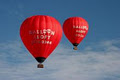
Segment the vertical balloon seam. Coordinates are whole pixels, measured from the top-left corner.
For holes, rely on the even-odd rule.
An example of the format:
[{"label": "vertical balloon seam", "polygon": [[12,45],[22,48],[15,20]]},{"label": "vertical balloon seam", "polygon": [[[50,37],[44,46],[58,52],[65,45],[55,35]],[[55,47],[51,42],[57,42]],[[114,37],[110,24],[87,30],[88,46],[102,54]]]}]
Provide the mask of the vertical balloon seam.
[{"label": "vertical balloon seam", "polygon": [[[42,19],[42,16],[41,15],[39,15],[39,30],[42,30],[42,27],[41,27],[42,26],[41,23],[43,19]],[[42,51],[40,52],[38,57],[42,57],[43,50],[40,49],[43,47],[43,45],[41,45],[39,47],[40,50]],[[40,36],[41,34],[39,34]],[[41,44],[41,43],[40,43]],[[40,47],[41,47],[41,48]]]},{"label": "vertical balloon seam", "polygon": [[[56,27],[52,24],[54,24],[52,20],[54,19],[51,17],[49,17],[51,26],[51,30],[55,29],[52,27]],[[45,51],[49,54],[46,54],[49,56],[51,51],[50,51],[52,47],[53,46],[54,46],[53,40],[52,42],[52,46],[51,44],[48,51]],[[51,36],[50,40],[52,40],[52,38],[55,36]],[[56,32],[56,31],[55,30],[55,32]],[[49,50],[49,53],[48,52]]]},{"label": "vertical balloon seam", "polygon": [[[83,19],[80,17],[77,18],[78,24],[78,26],[80,26],[82,22],[81,20]],[[79,44],[80,44],[82,38],[80,37],[76,39],[76,43]],[[80,30],[79,27],[78,30]]]},{"label": "vertical balloon seam", "polygon": [[[36,30],[37,28],[37,24],[36,26],[37,22],[36,24],[37,20],[36,21],[37,17],[36,15],[33,20],[32,25],[33,30]],[[37,44],[34,44],[37,46],[32,46],[36,49],[34,49],[35,51],[35,55],[36,53],[38,57],[38,51],[37,53],[38,49]],[[36,36],[38,35],[36,34],[35,34]]]},{"label": "vertical balloon seam", "polygon": [[[83,26],[84,26],[84,22],[82,17],[79,17],[78,19],[78,23]],[[80,43],[83,39],[84,38],[80,37],[75,41],[80,44]],[[81,34],[82,34],[82,33],[81,32]]]},{"label": "vertical balloon seam", "polygon": [[[51,45],[50,45],[48,49],[47,47],[47,50],[45,52],[45,56],[48,57],[50,53]],[[49,16],[48,17],[51,21],[51,17]],[[52,24],[51,22],[50,24]],[[53,27],[53,26],[52,25],[52,27]],[[51,30],[52,30],[52,29],[51,28]],[[51,40],[51,39],[50,38],[50,40]]]},{"label": "vertical balloon seam", "polygon": [[[39,30],[40,30],[44,29],[40,26],[42,26],[41,23],[43,19],[42,20],[43,16],[39,15]],[[40,45],[41,48],[40,48],[41,52],[39,58],[40,57],[43,57],[41,54],[43,54],[43,50],[41,50],[42,47],[43,49],[44,45]],[[41,35],[40,33],[39,35]],[[41,42],[40,44],[42,44]],[[43,22],[44,22],[44,21],[43,20]]]},{"label": "vertical balloon seam", "polygon": [[[44,51],[46,52],[44,53],[47,59],[49,52],[48,54],[49,50],[47,50],[51,47],[47,48],[49,44],[48,45],[47,43],[45,48],[48,49]],[[45,15],[46,27],[50,26],[49,25],[47,21],[47,19],[50,19],[52,17],[46,16]],[[47,35],[48,35],[48,34],[47,33]]]},{"label": "vertical balloon seam", "polygon": [[[46,16],[43,16],[44,24],[44,29],[47,29],[46,25],[47,26]],[[44,48],[43,53],[44,55],[41,57],[45,57],[45,54],[47,53],[45,53],[47,44],[44,44]],[[45,40],[45,39],[44,38],[44,40]]]},{"label": "vertical balloon seam", "polygon": [[[34,21],[36,20],[36,16],[30,17],[34,20],[32,20],[32,27],[30,27],[34,30],[36,30],[36,28],[37,27],[33,26],[33,24],[37,23]],[[38,44],[34,44],[31,46],[34,51],[35,49],[34,54],[36,56],[38,56],[37,49],[38,51],[38,47],[33,46]],[[34,23],[34,22],[35,22],[36,23]],[[35,35],[36,35],[36,34],[35,33]],[[33,54],[32,53],[32,55],[33,55]]]},{"label": "vertical balloon seam", "polygon": [[[80,17],[77,18],[79,24],[78,25],[78,26],[82,25],[82,18]],[[80,44],[82,38],[78,37],[80,38],[78,38],[75,40],[77,44]],[[82,29],[77,29],[80,30]]]},{"label": "vertical balloon seam", "polygon": [[[48,47],[49,44],[46,44],[45,49],[46,49],[48,50],[45,50],[45,53],[44,51],[46,58],[49,56],[50,52],[48,49],[50,49],[50,46]],[[46,24],[46,30],[49,25],[48,22],[48,19],[52,18],[49,16],[45,16]]]},{"label": "vertical balloon seam", "polygon": [[[41,43],[37,44],[41,46],[38,46],[38,51],[41,51],[41,52],[39,52],[37,57],[42,57],[42,50],[41,49],[42,48],[42,45],[40,45]],[[40,25],[40,22],[41,22],[41,16],[39,15],[37,16],[38,17],[38,23],[39,25],[38,25],[38,29],[37,30],[41,30],[41,25]],[[39,34],[39,36],[42,34]],[[39,40],[40,40],[40,39]],[[41,47],[41,48],[40,47]]]},{"label": "vertical balloon seam", "polygon": [[[38,30],[40,30],[40,16],[38,16]],[[38,49],[42,49],[40,47],[42,46],[38,46]],[[39,52],[38,57],[40,57],[40,53]],[[41,44],[40,42],[39,44]],[[39,35],[40,35],[40,34],[39,33]]]},{"label": "vertical balloon seam", "polygon": [[[81,18],[78,17],[76,17],[74,18],[76,23],[75,24],[77,27],[79,24],[79,19]],[[74,41],[76,42],[73,42],[78,44],[77,40],[80,39],[74,36],[75,37]],[[79,29],[75,28],[75,31]],[[76,32],[75,33],[76,35]]]},{"label": "vertical balloon seam", "polygon": [[[77,43],[75,42],[76,40],[75,36],[76,32],[75,33],[76,29],[77,28],[73,29],[73,27],[71,28],[72,32],[70,33],[74,34],[72,37],[72,44]],[[73,22],[69,22],[72,23],[72,26],[77,26],[77,21],[76,23],[77,19],[76,17],[72,17],[71,20]]]},{"label": "vertical balloon seam", "polygon": [[[69,23],[68,21],[69,25],[70,26],[67,26],[72,28],[69,28],[69,32],[70,34],[68,35],[73,37],[70,37],[69,37],[71,41],[69,41],[73,43],[74,41],[74,37],[73,36],[75,35],[72,36],[73,33],[74,35],[73,31],[74,31],[72,27],[73,26],[73,20],[74,22],[73,17],[71,17],[70,19],[69,17]],[[72,32],[70,32],[70,31],[71,31]]]},{"label": "vertical balloon seam", "polygon": [[69,23],[68,21],[69,25],[67,26],[72,28],[68,28],[70,29],[68,30],[71,31],[69,36],[73,36],[68,38],[70,38],[70,41],[73,45],[74,41],[74,35],[72,34],[75,34],[73,29],[72,26],[73,28],[74,22],[74,18],[72,17],[68,19]]},{"label": "vertical balloon seam", "polygon": [[[43,53],[42,57],[45,57],[46,52],[45,54],[46,49],[46,45],[48,44],[43,44],[44,48],[43,52],[42,55]],[[43,21],[44,23],[44,28],[41,29],[46,29],[46,21],[45,14],[42,18],[44,19],[41,19],[45,21]],[[45,39],[44,38],[44,40],[45,40]]]},{"label": "vertical balloon seam", "polygon": [[[35,30],[37,29],[37,25],[35,25],[36,23],[37,16],[35,16],[33,20],[32,28]],[[39,50],[38,46],[32,46],[35,48],[35,52],[37,55],[38,57],[39,55],[39,53],[37,51]],[[36,34],[35,34],[36,36],[38,35]],[[34,44],[37,45],[39,44]]]},{"label": "vertical balloon seam", "polygon": [[[56,44],[57,42],[57,40],[56,40],[59,34],[58,35],[58,30],[59,24],[58,26],[56,19],[52,18],[51,21],[52,19],[52,24],[54,27],[55,28],[55,32],[56,36],[53,36],[56,38],[52,41],[54,42],[52,43],[57,45],[53,45],[54,47],[51,48],[55,49],[56,47],[59,43],[58,41],[58,44]],[[51,52],[55,51],[53,50],[54,51],[49,51]],[[53,23],[54,22],[56,23]],[[56,25],[57,24],[57,27]]]},{"label": "vertical balloon seam", "polygon": [[[33,26],[29,26],[30,27],[32,28],[30,29],[37,30],[33,28],[36,27],[32,25],[34,24],[36,17],[37,16],[32,16],[31,19],[32,19],[31,23],[28,24]],[[33,49],[38,49],[33,45],[37,45],[35,44],[34,44],[30,47]],[[34,57],[39,55],[35,53],[37,53],[37,50],[34,51],[36,52],[33,52],[32,56],[34,53],[35,56]],[[33,51],[32,49],[31,51]]]},{"label": "vertical balloon seam", "polygon": [[[60,38],[61,39],[61,37],[59,36],[60,34],[59,33],[58,30],[59,28],[61,28],[60,24],[59,23],[56,19],[51,19],[55,21],[55,23],[54,26],[56,29],[55,28],[57,37],[56,35],[54,41],[53,40],[54,44],[56,44],[56,45],[54,45],[54,50],[50,52],[53,52],[55,49],[57,47],[60,41],[60,40],[58,40]],[[57,41],[58,41],[58,44]],[[57,44],[56,43],[57,43]]]}]

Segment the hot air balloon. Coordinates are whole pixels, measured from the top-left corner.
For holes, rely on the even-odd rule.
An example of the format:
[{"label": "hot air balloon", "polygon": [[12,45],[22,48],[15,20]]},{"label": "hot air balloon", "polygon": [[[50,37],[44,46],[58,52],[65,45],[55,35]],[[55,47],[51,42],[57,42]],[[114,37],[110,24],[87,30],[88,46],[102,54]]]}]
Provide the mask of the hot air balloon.
[{"label": "hot air balloon", "polygon": [[79,44],[85,37],[88,32],[88,27],[89,29],[87,21],[84,19],[80,17],[71,17],[67,19],[66,19],[63,24],[63,30],[65,35],[72,44],[73,44],[74,48],[72,49],[77,50],[77,47]]},{"label": "hot air balloon", "polygon": [[38,67],[39,68],[43,68],[43,64],[42,64],[46,59],[53,51],[59,43],[61,39],[62,35],[62,29],[60,23],[54,18],[50,16],[42,15],[37,15],[30,17],[25,20],[22,24],[20,28],[20,36],[23,42],[23,43],[28,50],[37,61],[39,62]]}]

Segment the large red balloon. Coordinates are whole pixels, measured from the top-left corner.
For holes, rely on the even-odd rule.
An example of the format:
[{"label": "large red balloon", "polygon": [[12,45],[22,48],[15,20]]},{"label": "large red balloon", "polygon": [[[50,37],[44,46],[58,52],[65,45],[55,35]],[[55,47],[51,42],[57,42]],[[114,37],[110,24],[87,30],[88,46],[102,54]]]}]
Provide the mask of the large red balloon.
[{"label": "large red balloon", "polygon": [[37,16],[33,16],[26,19],[22,24],[20,30],[20,35],[23,42],[26,47],[36,60],[40,63],[44,62],[44,61],[52,52],[56,47],[60,41],[62,36],[62,31],[60,23],[54,18],[49,16],[41,15],[35,15]]},{"label": "large red balloon", "polygon": [[65,35],[71,43],[75,46],[74,49],[76,50],[78,45],[84,38],[88,32],[88,27],[89,29],[87,21],[84,19],[80,17],[71,17],[66,20],[65,21],[63,25],[63,30]]}]

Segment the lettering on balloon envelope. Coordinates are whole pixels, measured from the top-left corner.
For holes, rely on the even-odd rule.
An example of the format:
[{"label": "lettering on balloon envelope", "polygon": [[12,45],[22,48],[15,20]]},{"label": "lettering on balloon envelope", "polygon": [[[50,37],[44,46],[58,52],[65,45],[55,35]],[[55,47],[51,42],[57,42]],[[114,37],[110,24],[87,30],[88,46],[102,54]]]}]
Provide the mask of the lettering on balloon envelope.
[{"label": "lettering on balloon envelope", "polygon": [[74,26],[73,24],[73,30],[75,30],[75,32],[74,36],[84,38],[82,37],[86,37],[83,35],[85,35],[88,29],[88,27],[86,26]]},{"label": "lettering on balloon envelope", "polygon": [[29,30],[29,35],[30,35],[34,38],[31,40],[31,44],[37,44],[35,43],[39,44],[37,43],[46,44],[52,44],[52,40],[50,40],[52,36],[56,35],[55,34],[55,31],[53,31],[50,29],[43,29],[41,30]]}]

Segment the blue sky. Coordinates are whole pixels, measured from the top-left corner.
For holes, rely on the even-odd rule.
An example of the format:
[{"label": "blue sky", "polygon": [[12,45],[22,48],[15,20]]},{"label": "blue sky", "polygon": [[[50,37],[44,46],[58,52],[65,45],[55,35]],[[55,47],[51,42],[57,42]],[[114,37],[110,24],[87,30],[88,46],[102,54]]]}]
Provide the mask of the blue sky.
[{"label": "blue sky", "polygon": [[[34,80],[32,79],[41,80],[72,80],[76,79],[87,80],[120,80],[120,68],[119,70],[120,64],[120,30],[120,9],[119,11],[120,5],[120,1],[118,0],[0,0],[0,55],[0,79],[8,80]],[[49,58],[44,63],[46,67],[43,69],[37,69],[36,66],[37,62],[34,59],[25,48],[21,41],[20,37],[19,36],[19,31],[21,23],[28,17],[35,15],[48,15],[56,18],[61,24],[62,25],[65,19],[69,18],[67,17],[77,16],[85,18],[88,22],[89,26],[89,30],[87,35],[86,37],[81,43],[78,47],[79,49],[78,51],[74,51],[72,50],[72,46],[63,34],[62,40],[61,41],[59,45]]]}]

